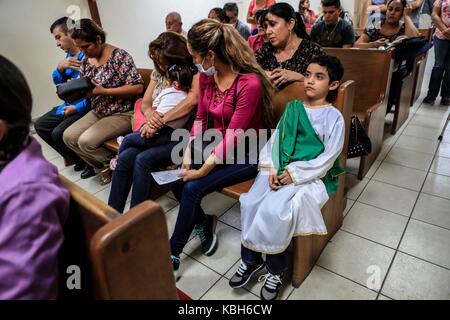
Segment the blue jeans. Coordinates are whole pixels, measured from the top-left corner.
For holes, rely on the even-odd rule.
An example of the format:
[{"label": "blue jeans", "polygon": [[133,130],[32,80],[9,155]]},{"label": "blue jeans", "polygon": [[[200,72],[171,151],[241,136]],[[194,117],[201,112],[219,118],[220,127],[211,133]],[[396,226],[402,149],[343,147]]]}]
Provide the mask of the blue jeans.
[{"label": "blue jeans", "polygon": [[427,96],[432,98],[436,98],[441,91],[441,97],[450,97],[450,40],[442,40],[434,36],[435,62],[430,79],[428,92]]},{"label": "blue jeans", "polygon": [[108,204],[119,212],[123,212],[128,194],[132,186],[131,208],[148,199],[150,192],[151,172],[157,171],[162,167],[164,167],[172,163],[171,158],[172,149],[180,142],[175,141],[160,145],[144,150],[140,148],[132,147],[127,148],[120,153],[118,159],[117,164],[112,177],[112,184]]},{"label": "blue jeans", "polygon": [[203,198],[208,194],[222,189],[229,186],[254,178],[257,174],[257,166],[248,164],[231,164],[229,165],[219,165],[205,177],[187,182],[178,181],[172,185],[172,190],[180,205],[179,211],[174,231],[170,240],[171,250],[172,255],[179,256],[188,240],[191,233],[195,225],[203,223],[206,219],[206,215],[200,205]]},{"label": "blue jeans", "polygon": [[146,139],[141,137],[140,132],[134,132],[129,134],[125,136],[121,144],[118,152],[119,156],[121,152],[130,147],[134,147],[142,149],[146,149],[171,142],[171,137],[174,129],[168,126],[163,126],[152,138]]},{"label": "blue jeans", "polygon": [[[287,252],[286,251],[276,254],[266,254],[266,266],[269,272],[274,275],[279,275],[283,273],[287,270]],[[262,255],[260,252],[256,252],[241,245],[241,257],[243,261],[247,265],[257,265],[263,263]]]}]

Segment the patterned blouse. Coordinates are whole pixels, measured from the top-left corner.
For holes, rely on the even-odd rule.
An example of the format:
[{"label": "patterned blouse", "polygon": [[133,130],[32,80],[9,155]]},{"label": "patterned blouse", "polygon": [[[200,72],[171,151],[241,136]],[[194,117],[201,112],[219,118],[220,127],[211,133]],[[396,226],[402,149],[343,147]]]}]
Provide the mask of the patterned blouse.
[{"label": "patterned blouse", "polygon": [[[80,73],[89,79],[94,83],[98,84],[105,88],[114,88],[126,85],[134,85],[143,84],[142,77],[138,72],[131,56],[123,49],[115,48],[111,56],[106,63],[98,67],[89,63],[85,58],[81,64]],[[132,110],[136,97],[98,96],[95,96],[90,98],[93,112],[102,116],[107,116],[119,112],[126,112]]]},{"label": "patterned blouse", "polygon": [[267,71],[271,71],[278,68],[294,71],[304,75],[310,62],[314,56],[324,54],[323,50],[318,44],[304,38],[294,54],[291,58],[282,62],[278,62],[275,56],[276,48],[272,46],[270,42],[265,43],[262,48],[256,51],[256,59],[263,69]]},{"label": "patterned blouse", "polygon": [[380,30],[382,29],[378,28],[367,28],[364,30],[364,34],[366,34],[369,38],[369,42],[373,42],[383,38],[388,40],[389,42],[393,42],[398,36],[405,35],[405,24],[402,24],[402,25],[397,33],[393,35],[389,36],[388,36],[381,34]]}]

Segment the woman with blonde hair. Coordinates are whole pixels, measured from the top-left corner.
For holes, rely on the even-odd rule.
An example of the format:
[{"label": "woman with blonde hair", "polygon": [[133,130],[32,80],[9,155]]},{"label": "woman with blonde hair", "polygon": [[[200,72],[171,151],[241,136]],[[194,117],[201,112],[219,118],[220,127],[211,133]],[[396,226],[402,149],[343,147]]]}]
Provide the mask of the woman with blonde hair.
[{"label": "woman with blonde hair", "polygon": [[[203,253],[211,256],[217,247],[217,239],[215,233],[217,217],[213,215],[206,215],[200,205],[202,200],[207,194],[250,179],[257,175],[257,159],[251,159],[247,147],[247,141],[235,130],[253,130],[257,132],[263,128],[272,126],[273,112],[271,101],[272,86],[259,66],[252,51],[233,26],[210,19],[204,19],[194,25],[188,33],[188,49],[200,72],[198,109],[188,146],[184,153],[182,167],[187,170],[182,174],[182,180],[174,184],[173,193],[180,203],[179,211],[174,231],[170,240],[173,268],[177,272],[180,262],[180,255],[193,229],[200,239]],[[202,144],[202,133],[209,128],[220,138],[216,146],[208,153],[206,148],[203,153],[206,159],[199,164],[192,164],[191,155],[197,144]],[[231,160],[240,143],[246,144],[245,156]]]}]

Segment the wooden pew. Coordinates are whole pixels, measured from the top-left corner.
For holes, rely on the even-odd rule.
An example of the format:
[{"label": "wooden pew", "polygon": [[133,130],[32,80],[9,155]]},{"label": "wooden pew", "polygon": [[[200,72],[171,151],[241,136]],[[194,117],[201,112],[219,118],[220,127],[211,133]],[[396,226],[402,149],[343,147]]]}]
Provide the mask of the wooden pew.
[{"label": "wooden pew", "polygon": [[[293,238],[293,268],[292,283],[294,287],[299,287],[300,285],[308,275],[314,266],[321,253],[330,239],[335,234],[342,224],[343,218],[343,211],[346,205],[346,200],[344,196],[345,175],[341,175],[339,181],[339,187],[337,193],[331,197],[322,210],[323,217],[328,233],[326,236],[313,235],[305,236],[298,236]],[[334,104],[343,114],[345,121],[346,136],[343,151],[341,155],[341,165],[345,167],[347,158],[348,140],[349,135],[350,121],[355,93],[355,83],[352,81],[346,81],[340,86],[337,98]],[[274,103],[277,119],[279,119],[284,111],[285,106],[289,101],[297,99],[301,100],[305,98],[303,87],[303,83],[293,83],[278,93],[275,98]],[[223,189],[222,193],[238,200],[242,193],[248,192],[254,180],[251,180]]]},{"label": "wooden pew", "polygon": [[[178,299],[172,268],[165,215],[159,205],[148,200],[122,215],[62,176],[62,181],[71,192],[70,215],[64,226],[65,239],[60,257],[60,299]],[[70,266],[79,266],[81,273],[81,290],[69,290],[66,281],[70,275],[67,271]]]},{"label": "wooden pew", "polygon": [[[414,75],[414,84],[410,104],[412,107],[419,97],[421,92],[428,55],[428,52],[416,58],[415,64]],[[433,33],[433,29],[429,28],[430,29],[419,29],[419,31],[428,41],[432,42]]]},{"label": "wooden pew", "polygon": [[370,49],[356,49],[324,48],[325,52],[330,55],[338,57],[344,66],[344,80],[355,80],[355,97],[353,107],[353,112],[360,120],[364,128],[372,143],[372,152],[367,156],[361,157],[359,167],[358,178],[362,180],[381,151],[383,140],[385,118],[391,79],[394,62],[392,52]]}]

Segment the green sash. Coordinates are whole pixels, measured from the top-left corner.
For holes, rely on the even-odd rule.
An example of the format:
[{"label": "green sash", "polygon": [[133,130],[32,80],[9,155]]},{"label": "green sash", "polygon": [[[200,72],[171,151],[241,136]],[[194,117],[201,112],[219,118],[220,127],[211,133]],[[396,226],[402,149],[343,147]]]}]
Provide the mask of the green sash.
[{"label": "green sash", "polygon": [[[323,143],[317,135],[309,120],[302,101],[295,100],[288,103],[278,125],[278,133],[275,139],[272,153],[272,157],[275,168],[278,168],[278,174],[281,174],[289,163],[297,161],[308,161],[316,158],[323,152],[325,148]],[[338,176],[346,172],[340,165],[340,157],[338,157],[333,166],[322,179],[326,187],[327,192],[330,196],[337,192],[338,185]]]}]

